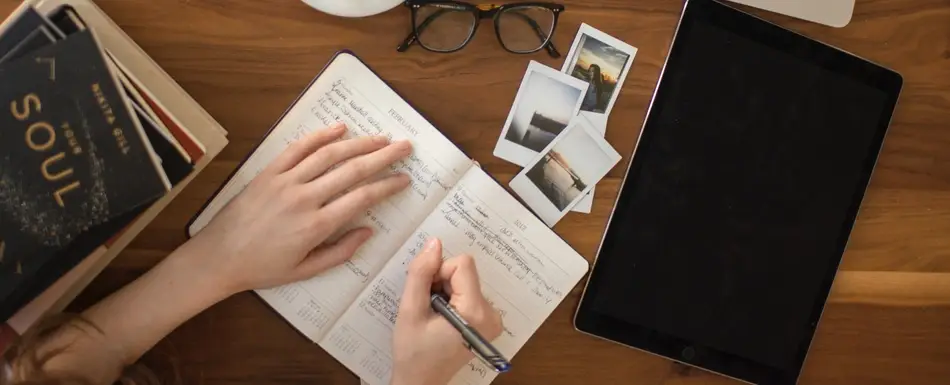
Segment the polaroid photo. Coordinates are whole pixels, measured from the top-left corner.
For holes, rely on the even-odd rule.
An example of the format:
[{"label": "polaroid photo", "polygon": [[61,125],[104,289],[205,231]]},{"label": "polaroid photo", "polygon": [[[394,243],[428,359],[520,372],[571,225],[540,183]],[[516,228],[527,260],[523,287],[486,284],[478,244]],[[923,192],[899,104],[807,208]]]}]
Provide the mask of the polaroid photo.
[{"label": "polaroid photo", "polygon": [[593,129],[584,119],[574,119],[566,130],[546,148],[509,183],[510,188],[551,228],[575,205],[620,161],[621,157],[598,132]]},{"label": "polaroid photo", "polygon": [[528,67],[493,153],[495,156],[521,166],[526,166],[565,129],[570,121],[577,115],[588,86],[586,82],[569,76],[532,60]]},{"label": "polaroid photo", "polygon": [[[576,119],[583,119],[597,132],[603,137],[606,132],[606,120],[601,118],[605,115],[582,111],[581,111]],[[595,188],[592,188],[590,192],[583,197],[575,206],[571,208],[571,211],[580,213],[589,214],[592,210]]]},{"label": "polaroid photo", "polygon": [[602,119],[606,124],[606,119],[614,105],[620,93],[622,86],[631,67],[637,52],[636,48],[604,33],[585,23],[580,27],[561,71],[573,77],[587,82],[590,86],[585,93],[580,110],[603,115]]}]

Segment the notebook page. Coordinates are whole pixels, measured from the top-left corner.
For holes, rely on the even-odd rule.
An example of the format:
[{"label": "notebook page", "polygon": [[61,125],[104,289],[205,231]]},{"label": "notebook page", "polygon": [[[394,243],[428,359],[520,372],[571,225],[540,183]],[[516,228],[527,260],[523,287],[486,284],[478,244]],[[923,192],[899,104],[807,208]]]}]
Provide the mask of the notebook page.
[{"label": "notebook page", "polygon": [[[392,368],[392,335],[409,263],[430,236],[442,239],[445,259],[466,253],[474,256],[479,273],[484,295],[503,316],[504,332],[494,342],[497,348],[509,358],[515,354],[568,294],[588,270],[588,262],[511,196],[481,169],[472,167],[433,212],[420,226],[338,321],[319,344],[365,381],[374,385],[389,384]],[[450,384],[489,384],[497,374],[475,358],[454,377]]]},{"label": "notebook page", "polygon": [[194,233],[204,227],[208,221],[290,144],[316,129],[322,128],[336,121],[344,121],[348,128],[345,138],[369,135],[385,135],[395,140],[410,139],[414,146],[414,154],[385,172],[399,171],[410,175],[412,180],[410,188],[366,212],[346,229],[367,226],[374,228],[374,236],[346,263],[309,280],[267,290],[257,291],[259,295],[300,331],[314,341],[319,340],[323,333],[352,302],[368,282],[373,278],[411,233],[442,199],[473,162],[414,110],[359,60],[350,54],[340,53],[303,95],[193,224],[190,230]]}]

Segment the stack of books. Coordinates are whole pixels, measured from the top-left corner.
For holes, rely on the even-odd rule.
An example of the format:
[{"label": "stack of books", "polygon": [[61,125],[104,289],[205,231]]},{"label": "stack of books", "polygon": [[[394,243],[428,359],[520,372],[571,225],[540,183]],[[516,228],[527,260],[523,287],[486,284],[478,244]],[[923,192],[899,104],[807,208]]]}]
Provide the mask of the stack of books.
[{"label": "stack of books", "polygon": [[0,130],[0,321],[0,351],[45,315],[62,309],[227,145],[226,132],[90,0],[26,0],[0,27]]}]

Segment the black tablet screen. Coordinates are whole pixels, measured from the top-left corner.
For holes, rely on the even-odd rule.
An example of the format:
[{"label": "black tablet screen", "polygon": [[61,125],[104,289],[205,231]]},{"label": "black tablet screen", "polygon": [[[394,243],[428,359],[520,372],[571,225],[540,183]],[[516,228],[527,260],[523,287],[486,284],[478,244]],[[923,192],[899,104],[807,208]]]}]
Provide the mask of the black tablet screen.
[{"label": "black tablet screen", "polygon": [[809,61],[712,24],[696,23],[676,39],[681,48],[668,67],[607,234],[591,284],[600,287],[589,301],[592,310],[630,324],[662,332],[708,348],[778,368],[795,368],[802,341],[811,340],[816,301],[823,302],[829,276],[836,267],[879,148],[892,103],[888,93]]}]

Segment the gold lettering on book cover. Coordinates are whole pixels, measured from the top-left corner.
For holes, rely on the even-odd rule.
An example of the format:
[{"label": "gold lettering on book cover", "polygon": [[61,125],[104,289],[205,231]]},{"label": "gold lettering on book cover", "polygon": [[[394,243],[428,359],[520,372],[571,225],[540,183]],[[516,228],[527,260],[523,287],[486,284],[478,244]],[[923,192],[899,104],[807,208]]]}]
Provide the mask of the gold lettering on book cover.
[{"label": "gold lettering on book cover", "polygon": [[50,75],[49,79],[55,82],[56,78],[55,62],[55,58],[47,58],[37,57],[35,61],[39,64],[43,64],[44,62],[48,64],[50,68]]},{"label": "gold lettering on book cover", "polygon": [[68,168],[55,173],[51,173],[50,169],[53,164],[59,161],[62,161],[65,157],[65,153],[61,152],[48,158],[43,162],[41,166],[41,170],[42,174],[47,181],[57,181],[73,174],[73,168]]},{"label": "gold lettering on book cover", "polygon": [[[57,164],[63,162],[66,157],[66,153],[61,151],[48,156],[41,164],[40,173],[47,182],[54,182],[55,189],[53,193],[53,197],[59,206],[65,209],[66,205],[64,195],[81,187],[80,181],[63,180],[74,175],[74,169],[67,166],[56,169]],[[30,124],[27,128],[24,135],[25,142],[28,148],[36,152],[44,153],[53,148],[57,139],[56,131],[52,125],[45,121],[38,121]],[[16,101],[11,102],[11,113],[16,120],[26,122],[31,116],[33,112],[41,112],[42,105],[41,100],[35,93],[30,93],[23,98],[23,109],[19,108]],[[74,135],[68,124],[64,124],[63,128],[66,133],[67,141],[73,153],[77,154],[81,153],[78,143],[74,138],[70,140]]]},{"label": "gold lettering on book cover", "polygon": [[[100,83],[92,83],[91,88],[103,114],[104,117],[109,125],[114,125],[117,120],[113,109],[103,92]],[[127,155],[131,150],[130,144],[124,133],[123,127],[114,126],[111,131],[122,154]]]},{"label": "gold lettering on book cover", "polygon": [[23,102],[25,106],[25,110],[18,112],[16,100],[11,102],[11,111],[14,117],[19,121],[23,121],[29,117],[30,113],[30,105],[33,105],[33,109],[38,112],[41,112],[41,100],[34,92],[25,96]]},{"label": "gold lettering on book cover", "polygon": [[[52,126],[46,122],[36,122],[29,126],[26,132],[26,142],[29,148],[38,152],[43,152],[51,148],[55,143],[56,135]],[[37,142],[37,131],[41,130],[45,132],[46,140],[40,143]]]}]

